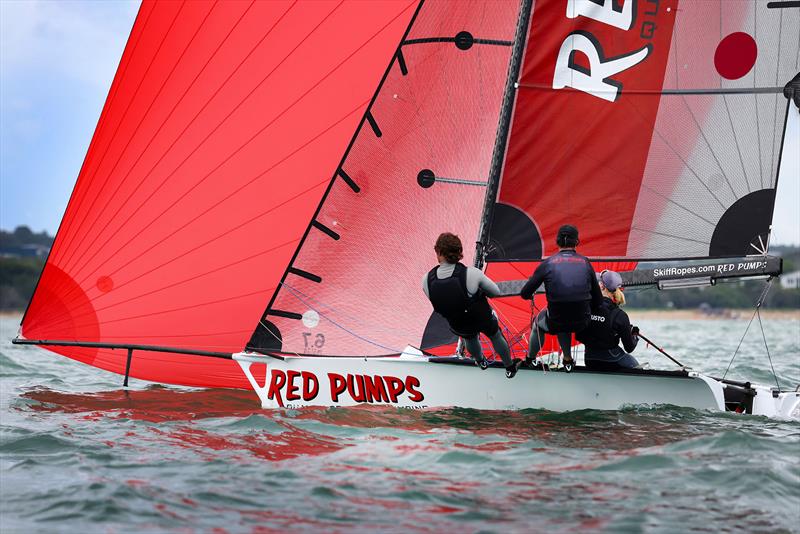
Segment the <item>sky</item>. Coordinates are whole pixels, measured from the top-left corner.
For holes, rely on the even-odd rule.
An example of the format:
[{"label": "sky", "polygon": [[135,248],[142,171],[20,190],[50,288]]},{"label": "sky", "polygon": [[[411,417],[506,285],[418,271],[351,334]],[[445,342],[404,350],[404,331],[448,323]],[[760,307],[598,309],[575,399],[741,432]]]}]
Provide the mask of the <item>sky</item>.
[{"label": "sky", "polygon": [[[137,11],[139,2],[127,0],[89,1],[61,0],[0,0],[0,228],[8,230],[22,224],[54,234],[58,227],[105,100]],[[800,114],[795,112],[785,141],[784,160],[773,227],[772,244],[800,244]]]}]

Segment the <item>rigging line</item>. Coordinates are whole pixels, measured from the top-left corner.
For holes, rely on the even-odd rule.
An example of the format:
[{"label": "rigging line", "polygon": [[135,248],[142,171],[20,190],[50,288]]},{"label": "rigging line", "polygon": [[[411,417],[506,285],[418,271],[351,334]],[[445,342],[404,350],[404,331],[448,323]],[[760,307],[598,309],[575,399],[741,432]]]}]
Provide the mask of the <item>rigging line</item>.
[{"label": "rigging line", "polygon": [[779,382],[778,375],[776,374],[769,350],[762,321],[760,315],[760,308],[756,308],[756,315],[758,319],[766,352],[768,357],[773,376],[775,379],[778,390],[781,391],[781,387]]},{"label": "rigging line", "polygon": [[738,200],[739,198],[732,186],[725,171],[722,166],[716,153],[712,147],[704,131],[701,127],[685,96],[681,97],[698,131],[707,145],[719,168],[721,173],[729,187],[735,199]]},{"label": "rigging line", "polygon": [[[275,71],[287,60],[289,56],[313,34],[332,14],[341,5],[343,0],[302,39],[289,54],[285,57],[240,101],[231,110],[203,139],[160,183],[133,211],[130,215],[116,231],[121,230],[130,219],[154,196],[158,193],[161,189],[183,166],[226,122]],[[268,32],[240,63],[235,70],[218,89],[212,97],[181,132],[162,156],[150,170],[136,188],[140,187],[179,140],[209,103],[213,100],[221,89],[263,41],[273,28]],[[202,183],[208,176],[219,168],[241,150],[272,123],[270,123],[238,148],[201,180],[196,182],[189,190],[183,193],[184,196],[190,193]],[[93,259],[102,248],[101,246],[77,271],[79,272]],[[149,223],[151,224],[176,205],[172,204]],[[294,105],[284,109],[272,122],[274,122]],[[123,209],[124,203],[119,209]],[[116,252],[110,256],[112,257],[117,253]],[[277,26],[277,21],[273,27]]]},{"label": "rigging line", "polygon": [[[128,102],[126,107],[107,143],[99,162],[94,168],[91,178],[87,177],[87,183],[91,184],[95,178],[118,133],[134,103],[144,82],[149,79],[148,74],[159,55],[166,40],[184,8],[187,0],[183,0],[179,8],[176,12],[169,26],[163,35],[157,48],[150,59],[144,72]],[[88,215],[88,209],[81,218],[81,222],[77,225],[73,236],[78,235],[79,231],[82,227]],[[111,175],[110,172],[106,177],[104,182],[91,198],[95,198],[101,192]],[[87,186],[87,194],[81,197],[81,201],[88,197],[89,186]],[[80,202],[76,209],[76,217],[80,212]],[[73,246],[70,258],[74,255],[74,248]]]},{"label": "rigging line", "polygon": [[706,245],[710,245],[710,242],[706,242],[685,237],[678,236],[646,229],[640,228],[635,226],[631,226],[632,230],[654,234],[686,241],[698,243]]},{"label": "rigging line", "polygon": [[[113,166],[107,173],[104,181],[93,195],[98,197],[108,183],[128,149],[164,89],[199,33],[206,23],[218,2],[217,0],[212,6],[194,32],[155,94],[144,112],[140,114],[140,119],[118,156]],[[110,203],[104,202],[100,210],[88,228],[94,228]],[[95,179],[102,163],[108,153],[109,143],[100,162],[96,167],[93,175],[89,180]],[[120,180],[115,190],[108,198],[113,199],[124,182]],[[73,256],[82,243],[82,238],[72,249],[71,253]],[[78,227],[80,229],[89,216],[89,211],[87,211]],[[72,258],[64,260],[65,267]]]},{"label": "rigging line", "polygon": [[[366,327],[372,330],[382,331],[391,334],[396,334],[399,330],[395,327],[388,327],[383,324],[366,321],[339,309],[325,303],[283,282],[281,285],[286,287],[292,291],[301,295],[308,301],[313,303],[318,306],[317,310],[324,309],[331,313],[335,313],[352,322],[358,322],[359,326]],[[414,337],[414,333],[404,332],[407,337]],[[298,299],[302,305],[306,303]]]},{"label": "rigging line", "polygon": [[[94,159],[94,149],[100,141],[97,132],[104,131],[112,105],[128,71],[132,58],[138,47],[145,29],[155,8],[154,2],[143,23],[141,29],[137,34],[130,52],[126,57],[123,51],[123,56],[114,78],[109,95],[103,107],[95,128],[95,133],[92,137],[78,175],[80,177],[84,170],[88,170],[89,166]],[[61,230],[65,231],[61,239],[66,239],[73,226],[71,218],[64,225],[64,217],[56,236]],[[139,6],[136,18],[130,32],[128,40],[132,37],[143,11],[144,3]],[[76,181],[67,206],[68,208],[73,201],[80,202],[77,196],[78,182]],[[55,261],[60,258],[58,253],[53,259]],[[64,249],[59,246],[59,251]]]},{"label": "rigging line", "polygon": [[[125,182],[141,159],[147,152],[153,142],[198,80],[223,46],[248,13],[255,1],[253,0],[246,10],[240,16],[218,45],[186,88],[178,100],[158,127],[154,131],[153,135],[134,161],[128,171],[120,180],[120,185]],[[234,70],[197,113],[190,122],[166,150],[153,166],[115,211],[109,220],[115,220],[120,211],[124,208],[146,179],[172,148],[176,144],[183,134],[205,108],[209,105],[216,95],[227,83],[238,70],[249,55],[245,58]],[[267,33],[266,37],[295,4],[292,4]],[[87,248],[91,247],[100,235],[99,233]],[[250,51],[250,55],[257,48],[261,41]],[[115,197],[120,187],[110,197]]]},{"label": "rigging line", "polygon": [[734,137],[734,143],[737,149],[737,151],[744,178],[748,188],[748,193],[752,192],[749,181],[749,177],[745,169],[741,152],[741,150],[737,135],[736,130],[733,124],[727,100],[727,96],[723,95],[723,100],[727,114],[729,119],[729,123]]},{"label": "rigging line", "polygon": [[[154,294],[203,277],[229,268],[235,265],[249,261],[259,256],[273,252],[298,240],[292,239],[281,244],[236,261],[196,275],[161,287],[114,303],[100,308],[93,309],[93,312],[88,312],[70,317],[78,317],[89,314],[101,312]],[[154,269],[124,282],[115,287],[115,289],[122,287],[139,279],[157,269],[167,264],[165,263]],[[106,295],[101,293],[89,299],[90,304],[94,302],[99,298]],[[192,251],[188,251],[178,257],[183,257]],[[67,307],[72,302],[68,301]]]},{"label": "rigging line", "polygon": [[723,375],[722,379],[724,380],[734,360],[749,329],[755,317],[756,313],[759,310],[756,308],[746,328],[742,337],[739,342],[729,363]]},{"label": "rigging line", "polygon": [[[724,213],[727,209],[726,207],[708,186],[691,167],[688,163],[667,140],[656,127],[655,121],[653,123],[652,130],[661,140],[683,164],[684,166],[718,203],[722,208]],[[646,125],[648,124],[638,107],[635,105],[633,100],[628,100],[629,105],[636,113],[642,122]]]},{"label": "rigging line", "polygon": [[[404,12],[401,11],[376,32],[367,40],[360,45],[351,53],[334,67],[320,79],[316,82],[305,92],[296,99],[292,104],[271,120],[233,152],[229,155],[213,169],[190,187],[184,194],[183,198],[193,191],[208,179],[213,174],[260,135],[269,128],[281,117],[320,85],[324,81],[340,68],[376,37],[384,31],[395,20]],[[226,117],[197,147],[190,155],[185,158],[177,168],[170,173],[162,183],[159,188],[187,161],[205,142],[233,113],[237,108],[255,92],[258,86],[249,93],[247,97],[234,108]],[[156,222],[162,216],[173,208],[177,203],[170,205],[144,227],[147,228]],[[315,29],[300,42],[292,51],[296,50],[326,19],[332,14],[329,14],[324,20],[319,23]],[[348,117],[349,114],[317,136],[319,137]],[[240,188],[237,192],[260,177],[257,177],[252,180]],[[277,66],[270,72],[273,72],[279,67]],[[359,108],[355,108],[350,114],[351,114]],[[148,198],[148,199],[154,195],[155,191]],[[145,204],[143,203],[137,210]],[[97,271],[95,270],[89,276]],[[116,253],[111,255],[112,258]],[[286,59],[284,58],[281,63]],[[293,152],[290,156],[294,154]],[[283,159],[288,159],[288,157]],[[103,265],[104,263],[99,264]]]},{"label": "rigging line", "polygon": [[[280,351],[283,352],[283,340],[279,337],[269,328],[264,324],[263,319],[259,319],[259,323],[263,328],[266,331],[271,335],[277,340],[281,347]],[[301,357],[299,353],[289,350],[287,351],[293,354],[299,358]]]},{"label": "rigging line", "polygon": [[325,319],[332,324],[343,331],[367,343],[394,353],[402,353],[402,350],[397,350],[380,344],[360,335],[338,323],[315,308],[307,302],[304,301],[299,292],[295,291],[292,287],[282,283],[283,286],[287,288],[290,292],[295,293],[295,297],[311,309],[318,313],[319,316]]},{"label": "rigging line", "polygon": [[[764,288],[759,296],[755,306],[754,312],[738,344],[722,378],[724,380],[735,358],[750,327],[764,300],[772,285],[774,278],[770,277],[766,282]],[[762,326],[762,332],[763,330],[763,324]],[[760,315],[759,320],[760,322]]]}]

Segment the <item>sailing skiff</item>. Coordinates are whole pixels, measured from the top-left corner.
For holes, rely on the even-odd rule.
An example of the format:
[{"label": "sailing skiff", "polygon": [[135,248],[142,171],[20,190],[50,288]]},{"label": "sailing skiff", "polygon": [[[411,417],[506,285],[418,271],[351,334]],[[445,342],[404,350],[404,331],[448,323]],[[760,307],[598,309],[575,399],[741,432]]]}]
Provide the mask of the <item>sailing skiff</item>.
[{"label": "sailing skiff", "polygon": [[[464,406],[485,409],[615,409],[628,404],[665,404],[788,417],[800,402],[800,392],[709,377],[692,370],[564,373],[525,368],[510,382],[498,368],[481,371],[456,355],[456,340],[420,291],[420,279],[434,260],[431,245],[442,230],[478,243],[466,259],[500,282],[506,295],[492,303],[517,352],[524,352],[532,309],[517,296],[520,280],[553,251],[556,229],[567,222],[581,229],[581,251],[602,267],[625,272],[627,287],[704,287],[725,279],[764,278],[770,282],[782,272],[781,260],[769,255],[769,240],[778,179],[798,180],[780,173],[786,130],[800,125],[800,6],[797,1],[647,0],[605,3],[587,0],[386,0],[382,1],[162,2],[144,0],[139,11],[49,257],[14,342],[34,344],[101,369],[144,380],[200,387],[253,388],[264,406],[387,404],[406,407]],[[642,261],[658,263],[655,269],[635,269]],[[540,294],[533,307],[546,305]]]}]

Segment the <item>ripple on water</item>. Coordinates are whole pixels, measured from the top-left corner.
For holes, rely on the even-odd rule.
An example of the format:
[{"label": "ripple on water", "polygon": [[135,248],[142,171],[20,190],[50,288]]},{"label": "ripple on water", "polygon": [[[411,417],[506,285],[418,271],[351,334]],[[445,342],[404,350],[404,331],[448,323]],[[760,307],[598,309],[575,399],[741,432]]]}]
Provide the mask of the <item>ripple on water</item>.
[{"label": "ripple on water", "polygon": [[[312,409],[283,412],[260,410],[252,392],[205,390],[143,385],[123,392],[118,378],[33,348],[4,346],[0,350],[0,509],[4,529],[23,532],[137,530],[147,532],[210,531],[218,526],[235,533],[260,529],[426,531],[459,530],[657,532],[710,531],[795,532],[800,521],[800,422],[701,412],[668,406],[630,407],[617,411],[584,410],[559,414],[540,411],[500,412],[461,409],[413,411],[379,407],[351,409]],[[736,342],[736,325],[718,324],[726,338],[693,351],[709,325],[683,324],[648,324],[653,338],[671,340],[669,348],[689,364],[723,373]],[[800,355],[800,341],[787,336],[784,324],[768,332],[776,367],[784,382],[800,375],[798,357],[779,359],[775,354]],[[731,373],[765,373],[768,367],[747,342]],[[664,364],[655,354],[650,361]]]}]

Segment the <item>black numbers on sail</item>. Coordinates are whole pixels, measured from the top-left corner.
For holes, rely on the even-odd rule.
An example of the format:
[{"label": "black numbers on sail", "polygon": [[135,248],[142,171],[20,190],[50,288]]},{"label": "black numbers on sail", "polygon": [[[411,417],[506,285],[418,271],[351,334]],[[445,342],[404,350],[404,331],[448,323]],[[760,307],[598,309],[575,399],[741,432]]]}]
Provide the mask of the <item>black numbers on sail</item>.
[{"label": "black numbers on sail", "polygon": [[319,353],[324,346],[325,342],[325,338],[324,334],[320,333],[314,335],[310,332],[303,332],[302,335],[304,339],[304,353]]}]

